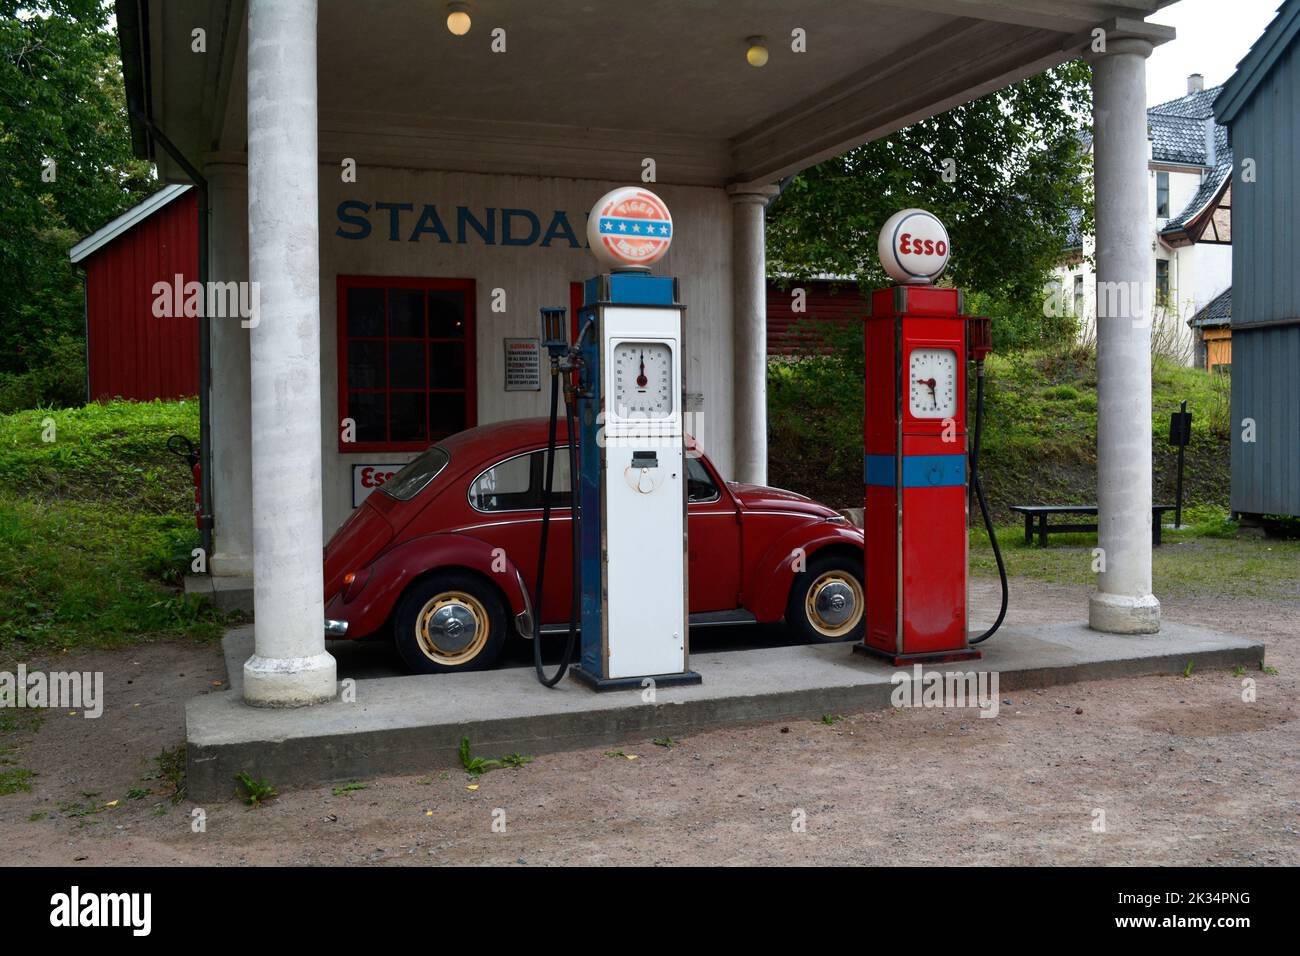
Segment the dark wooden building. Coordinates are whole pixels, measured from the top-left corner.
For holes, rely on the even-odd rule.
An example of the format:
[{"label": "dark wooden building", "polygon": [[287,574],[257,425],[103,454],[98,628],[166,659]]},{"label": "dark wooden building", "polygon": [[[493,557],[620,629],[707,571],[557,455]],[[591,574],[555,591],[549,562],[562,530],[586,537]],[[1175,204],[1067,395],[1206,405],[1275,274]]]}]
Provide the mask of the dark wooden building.
[{"label": "dark wooden building", "polygon": [[1232,453],[1231,508],[1241,516],[1300,515],[1300,335],[1300,202],[1296,201],[1296,172],[1300,167],[1300,0],[1286,0],[1214,103],[1217,121],[1228,128],[1235,160],[1233,191],[1233,272],[1231,313],[1232,383]]}]

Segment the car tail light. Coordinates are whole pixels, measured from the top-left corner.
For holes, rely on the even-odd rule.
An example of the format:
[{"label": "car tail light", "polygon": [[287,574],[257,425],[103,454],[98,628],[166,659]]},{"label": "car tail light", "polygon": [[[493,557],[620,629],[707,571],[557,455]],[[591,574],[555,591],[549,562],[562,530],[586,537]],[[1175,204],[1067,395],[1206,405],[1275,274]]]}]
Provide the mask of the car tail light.
[{"label": "car tail light", "polygon": [[371,573],[369,568],[365,568],[357,572],[351,572],[345,575],[343,579],[344,590],[343,595],[344,604],[350,602],[363,590]]}]

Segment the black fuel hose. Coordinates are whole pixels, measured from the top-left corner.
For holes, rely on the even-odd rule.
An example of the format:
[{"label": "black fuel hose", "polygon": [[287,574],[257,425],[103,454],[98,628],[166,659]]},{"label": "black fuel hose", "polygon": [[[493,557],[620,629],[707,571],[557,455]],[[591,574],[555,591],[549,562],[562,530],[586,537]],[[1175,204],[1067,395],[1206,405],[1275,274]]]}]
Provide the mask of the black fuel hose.
[{"label": "black fuel hose", "polygon": [[563,679],[571,662],[576,640],[578,608],[580,603],[579,548],[579,529],[577,509],[577,449],[575,412],[566,397],[566,422],[568,429],[568,448],[570,467],[570,524],[572,540],[571,601],[568,637],[559,669],[553,677],[547,677],[542,659],[542,618],[545,572],[553,494],[554,463],[557,441],[558,398],[560,373],[554,369],[551,378],[550,410],[547,453],[544,460],[543,509],[536,583],[534,594],[533,653],[535,672],[540,683],[547,687],[553,687]]},{"label": "black fuel hose", "polygon": [[979,644],[993,635],[1002,624],[1008,607],[1009,591],[1006,568],[997,540],[978,469],[983,420],[984,382],[985,377],[982,363],[977,363],[976,411],[972,448],[969,453],[970,473],[970,482],[976,496],[997,565],[1001,588],[1001,601],[999,613],[993,625],[977,637],[969,640],[970,645]]}]

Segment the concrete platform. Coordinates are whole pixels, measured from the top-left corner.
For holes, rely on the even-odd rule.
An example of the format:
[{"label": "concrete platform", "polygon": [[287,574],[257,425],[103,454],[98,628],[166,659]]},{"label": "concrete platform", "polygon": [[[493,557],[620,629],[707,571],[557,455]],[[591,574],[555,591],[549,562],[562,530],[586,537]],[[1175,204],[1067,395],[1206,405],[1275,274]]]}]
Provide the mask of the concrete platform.
[{"label": "concrete platform", "polygon": [[[252,628],[232,630],[223,641],[231,689],[190,699],[186,709],[188,789],[192,800],[221,800],[234,795],[234,774],[244,770],[280,789],[455,766],[460,737],[469,736],[476,754],[493,757],[513,752],[536,754],[684,733],[702,727],[890,707],[894,668],[853,653],[850,645],[793,646],[693,654],[690,663],[705,679],[700,686],[659,689],[655,704],[642,703],[640,692],[597,694],[567,679],[553,691],[539,686],[530,668],[517,667],[462,675],[375,677],[374,656],[363,643],[340,647],[340,679],[355,678],[355,703],[336,702],[297,710],[267,710],[246,706],[241,699],[242,663],[252,652]],[[1181,673],[1191,660],[1198,670],[1260,665],[1265,647],[1258,641],[1168,622],[1158,635],[1116,636],[1091,631],[1081,623],[1032,628],[1005,628],[986,644],[984,660],[934,666],[937,671],[998,671],[1001,692],[1108,678]]]},{"label": "concrete platform", "polygon": [[240,612],[249,616],[253,615],[253,581],[251,576],[224,576],[191,574],[184,577],[184,593],[207,597],[223,613]]}]

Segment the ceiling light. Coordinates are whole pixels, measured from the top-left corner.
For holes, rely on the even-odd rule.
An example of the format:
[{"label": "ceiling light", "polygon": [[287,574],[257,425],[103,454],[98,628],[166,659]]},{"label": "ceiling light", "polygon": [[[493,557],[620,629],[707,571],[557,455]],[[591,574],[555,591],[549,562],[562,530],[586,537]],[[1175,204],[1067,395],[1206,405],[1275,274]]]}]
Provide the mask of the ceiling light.
[{"label": "ceiling light", "polygon": [[471,29],[471,20],[468,4],[456,2],[447,4],[448,13],[446,22],[448,30],[455,36],[465,36]]}]

